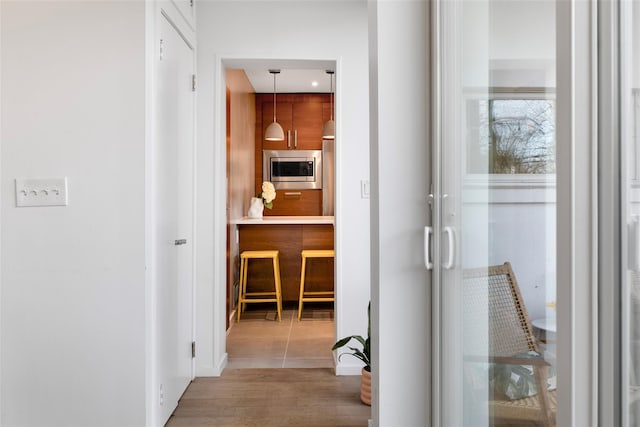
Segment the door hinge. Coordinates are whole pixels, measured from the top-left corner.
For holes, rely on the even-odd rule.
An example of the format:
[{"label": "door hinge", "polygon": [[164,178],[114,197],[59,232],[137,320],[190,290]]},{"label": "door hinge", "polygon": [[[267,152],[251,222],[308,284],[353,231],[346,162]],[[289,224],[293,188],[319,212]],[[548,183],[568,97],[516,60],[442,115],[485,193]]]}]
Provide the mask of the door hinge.
[{"label": "door hinge", "polygon": [[196,90],[196,76],[194,73],[192,76],[192,91],[195,92]]},{"label": "door hinge", "polygon": [[164,44],[164,40],[162,39],[160,39],[159,44],[159,60],[162,60],[163,58]]},{"label": "door hinge", "polygon": [[194,5],[194,0],[190,0],[190,7],[193,7]]},{"label": "door hinge", "polygon": [[194,340],[191,344],[191,352],[192,358],[195,358],[195,353],[196,355],[195,350],[196,352],[195,347],[195,342]]}]

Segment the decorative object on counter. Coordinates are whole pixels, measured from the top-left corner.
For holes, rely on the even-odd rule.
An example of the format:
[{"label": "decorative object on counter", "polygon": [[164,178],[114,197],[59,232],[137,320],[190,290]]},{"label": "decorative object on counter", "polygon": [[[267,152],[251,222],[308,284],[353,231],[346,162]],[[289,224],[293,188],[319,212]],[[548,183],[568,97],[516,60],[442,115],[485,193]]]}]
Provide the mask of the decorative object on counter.
[{"label": "decorative object on counter", "polygon": [[331,140],[335,139],[335,123],[333,119],[333,78],[334,70],[326,70],[326,73],[330,75],[331,82],[330,85],[331,98],[330,105],[331,103],[330,110],[330,120],[325,123],[323,127],[322,134],[322,139],[326,139]]},{"label": "decorative object on counter", "polygon": [[274,79],[274,92],[273,96],[274,112],[273,122],[268,126],[266,130],[264,139],[268,141],[284,141],[284,132],[282,127],[276,120],[276,75],[280,73],[280,69],[270,69],[269,72],[273,75]]},{"label": "decorative object on counter", "polygon": [[366,340],[364,337],[357,335],[348,336],[336,342],[332,348],[332,350],[336,350],[347,345],[353,338],[362,345],[362,349],[355,347],[348,347],[353,353],[344,353],[340,354],[339,359],[345,354],[349,354],[361,360],[366,365],[362,368],[361,391],[361,401],[367,405],[371,406],[371,370],[370,347],[370,332],[371,328],[370,321],[370,301],[367,308],[368,315],[368,322],[367,335]]},{"label": "decorative object on counter", "polygon": [[259,197],[252,197],[251,199],[250,206],[248,210],[248,217],[253,218],[262,218],[263,216],[263,212],[264,208],[263,199]]},{"label": "decorative object on counter", "polygon": [[271,210],[273,206],[272,202],[276,197],[276,191],[274,185],[268,181],[264,181],[262,184],[262,192],[260,196],[264,202],[264,206]]},{"label": "decorative object on counter", "polygon": [[274,185],[270,181],[265,181],[262,185],[262,192],[256,197],[251,198],[250,206],[248,212],[248,217],[253,218],[262,218],[263,216],[264,207],[271,209],[273,206],[273,201],[276,197],[276,193]]}]

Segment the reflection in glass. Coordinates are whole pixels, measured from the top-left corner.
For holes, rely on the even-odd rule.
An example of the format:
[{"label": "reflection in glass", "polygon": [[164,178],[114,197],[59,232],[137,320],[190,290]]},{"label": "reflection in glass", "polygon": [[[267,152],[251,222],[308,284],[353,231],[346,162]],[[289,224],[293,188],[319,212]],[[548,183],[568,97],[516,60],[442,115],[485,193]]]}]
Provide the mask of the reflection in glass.
[{"label": "reflection in glass", "polygon": [[622,236],[628,236],[627,247],[629,252],[627,273],[622,298],[622,302],[629,305],[622,310],[628,315],[622,321],[628,323],[622,327],[627,336],[623,336],[623,346],[628,362],[623,364],[627,371],[625,375],[627,381],[625,385],[627,395],[628,411],[623,417],[627,426],[640,425],[640,29],[637,24],[640,17],[640,1],[635,0],[623,5],[630,7],[629,12],[622,15],[621,27],[623,38],[628,37],[622,44],[622,90],[621,99],[622,133],[623,149],[627,154],[627,175],[624,179],[624,191],[623,200],[626,199],[626,207],[623,214],[628,225],[628,232]]}]

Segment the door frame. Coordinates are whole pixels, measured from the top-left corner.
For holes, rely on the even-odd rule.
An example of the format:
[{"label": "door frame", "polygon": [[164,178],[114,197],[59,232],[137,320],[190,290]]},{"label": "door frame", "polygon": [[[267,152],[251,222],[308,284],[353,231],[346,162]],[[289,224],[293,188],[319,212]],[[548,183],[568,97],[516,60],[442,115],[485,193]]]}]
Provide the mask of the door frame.
[{"label": "door frame", "polygon": [[[557,141],[567,141],[557,144],[557,282],[557,300],[558,400],[557,425],[576,426],[596,426],[598,422],[597,388],[598,312],[597,302],[598,270],[597,208],[598,194],[597,182],[598,170],[596,119],[597,98],[596,91],[596,58],[597,28],[594,24],[597,12],[595,2],[579,0],[558,1],[556,10],[557,90]],[[588,72],[578,72],[574,70],[588,70]]]},{"label": "door frame", "polygon": [[[198,338],[198,358],[201,350],[207,360],[196,360],[199,375],[220,376],[227,364],[228,356],[226,349],[226,274],[228,266],[226,260],[226,164],[226,68],[245,68],[258,61],[268,61],[273,63],[269,68],[291,68],[306,62],[317,62],[319,68],[328,68],[330,63],[335,65],[336,76],[340,74],[342,69],[342,58],[332,58],[293,57],[284,59],[267,55],[258,57],[254,54],[214,55],[215,72],[214,81],[214,116],[213,167],[213,266],[213,279],[210,288],[197,287],[199,297],[197,303],[196,329]],[[335,150],[334,235],[336,254],[334,265],[334,281],[336,300],[334,304],[335,331],[339,332],[344,310],[343,301],[341,248],[343,240],[343,234],[340,225],[341,211],[341,144],[336,144]],[[336,122],[336,140],[341,139],[341,128],[340,123],[341,109],[340,102],[342,90],[341,79],[337,78],[334,81],[334,115]],[[200,182],[200,188],[205,187]],[[200,295],[206,296],[200,300]]]}]

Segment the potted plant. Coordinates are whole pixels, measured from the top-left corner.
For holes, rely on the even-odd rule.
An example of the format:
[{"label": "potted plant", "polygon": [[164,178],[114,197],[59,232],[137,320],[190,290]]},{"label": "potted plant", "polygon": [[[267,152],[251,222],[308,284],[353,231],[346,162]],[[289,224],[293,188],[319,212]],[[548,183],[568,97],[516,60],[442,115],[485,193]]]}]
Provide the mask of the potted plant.
[{"label": "potted plant", "polygon": [[371,370],[370,347],[370,332],[371,328],[370,323],[370,301],[367,308],[368,315],[368,322],[367,335],[366,339],[359,335],[354,335],[346,337],[336,342],[332,348],[332,350],[337,350],[347,345],[351,340],[355,340],[361,344],[362,348],[349,346],[351,353],[343,353],[338,357],[340,358],[345,354],[351,355],[361,360],[365,365],[362,369],[361,392],[361,398],[362,402],[368,405],[371,405]]}]

